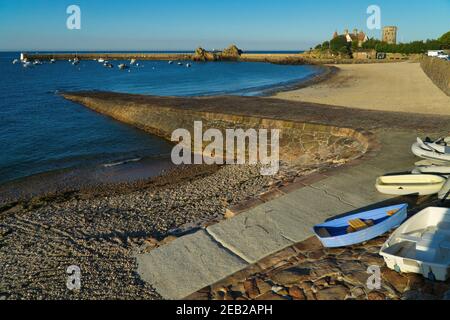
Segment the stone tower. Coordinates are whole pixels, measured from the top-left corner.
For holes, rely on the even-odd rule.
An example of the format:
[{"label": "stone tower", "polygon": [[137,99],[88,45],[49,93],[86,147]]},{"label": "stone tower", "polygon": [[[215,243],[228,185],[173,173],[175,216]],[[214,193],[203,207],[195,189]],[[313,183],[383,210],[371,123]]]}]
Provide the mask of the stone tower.
[{"label": "stone tower", "polygon": [[395,26],[387,26],[383,28],[382,36],[382,40],[383,42],[387,42],[389,44],[396,44],[397,42],[397,32],[398,28]]}]

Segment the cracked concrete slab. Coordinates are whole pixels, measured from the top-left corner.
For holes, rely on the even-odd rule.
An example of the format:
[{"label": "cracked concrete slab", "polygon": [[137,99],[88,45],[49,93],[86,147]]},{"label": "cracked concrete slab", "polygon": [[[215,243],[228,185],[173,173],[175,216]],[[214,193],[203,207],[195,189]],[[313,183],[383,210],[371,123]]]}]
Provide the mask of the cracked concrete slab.
[{"label": "cracked concrete slab", "polygon": [[311,228],[316,224],[333,216],[354,210],[355,208],[342,202],[338,198],[319,192],[309,187],[306,187],[257,207],[227,221],[208,227],[207,232],[211,234],[215,240],[250,263],[254,263],[267,256],[285,248],[293,244],[304,240],[311,236]]},{"label": "cracked concrete slab", "polygon": [[337,174],[326,179],[313,184],[311,187],[337,197],[343,202],[348,204],[356,208],[364,207],[374,203],[381,202],[393,197],[386,196],[378,193],[375,187],[376,178],[386,173],[384,172],[386,171],[370,165],[365,164],[342,171]]},{"label": "cracked concrete slab", "polygon": [[315,224],[346,213],[393,198],[378,193],[375,188],[375,181],[377,177],[393,170],[409,170],[416,159],[410,155],[408,141],[412,134],[400,133],[381,133],[382,140],[388,140],[379,155],[358,166],[341,170],[332,176],[251,209],[231,219],[220,222],[194,234],[182,237],[169,244],[148,253],[137,256],[138,271],[143,280],[148,281],[165,299],[180,299],[206,286],[216,282],[254,263],[295,243],[303,241],[312,235],[311,229]]},{"label": "cracked concrete slab", "polygon": [[203,230],[190,235],[182,237],[164,246],[145,254],[140,254],[136,256],[138,265],[138,273],[142,279],[152,285],[163,298],[174,300],[181,299],[198,290],[246,267],[247,263],[224,248],[216,242]]}]

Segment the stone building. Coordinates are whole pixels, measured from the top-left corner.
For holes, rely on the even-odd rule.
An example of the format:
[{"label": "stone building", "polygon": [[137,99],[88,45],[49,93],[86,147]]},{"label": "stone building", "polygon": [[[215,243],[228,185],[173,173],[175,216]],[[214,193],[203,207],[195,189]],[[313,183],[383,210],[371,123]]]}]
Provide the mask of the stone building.
[{"label": "stone building", "polygon": [[[347,42],[351,42],[356,41],[358,42],[358,47],[362,47],[363,43],[367,41],[368,39],[367,35],[362,31],[357,31],[359,30],[355,28],[351,34],[348,30],[349,29],[344,30],[343,36],[344,34],[345,38],[346,36]],[[333,35],[333,39],[334,39],[340,36],[336,30],[335,33]]]},{"label": "stone building", "polygon": [[387,43],[390,44],[396,44],[397,42],[397,32],[398,28],[395,26],[387,26],[383,28],[382,35],[382,41]]}]

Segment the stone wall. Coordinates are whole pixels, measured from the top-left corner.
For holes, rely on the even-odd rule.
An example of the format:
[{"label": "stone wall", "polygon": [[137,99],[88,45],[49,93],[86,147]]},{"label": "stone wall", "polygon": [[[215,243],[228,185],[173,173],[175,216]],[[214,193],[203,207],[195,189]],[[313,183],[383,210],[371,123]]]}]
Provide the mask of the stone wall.
[{"label": "stone wall", "polygon": [[225,129],[236,129],[240,128],[245,130],[251,128],[257,129],[262,128],[280,130],[280,159],[296,165],[313,164],[332,161],[340,162],[359,157],[366,152],[369,146],[369,142],[365,135],[353,129],[316,124],[254,117],[210,112],[186,110],[164,106],[147,105],[130,103],[105,101],[97,98],[66,94],[63,96],[75,102],[80,103],[98,112],[109,116],[123,122],[127,123],[164,138],[170,140],[173,131],[180,128],[187,129],[193,138],[193,131],[194,121],[202,121],[204,131],[210,128],[215,128],[224,132]]},{"label": "stone wall", "polygon": [[424,57],[421,62],[421,66],[424,71],[433,82],[445,93],[450,96],[450,61],[446,61],[441,59],[428,57]]}]

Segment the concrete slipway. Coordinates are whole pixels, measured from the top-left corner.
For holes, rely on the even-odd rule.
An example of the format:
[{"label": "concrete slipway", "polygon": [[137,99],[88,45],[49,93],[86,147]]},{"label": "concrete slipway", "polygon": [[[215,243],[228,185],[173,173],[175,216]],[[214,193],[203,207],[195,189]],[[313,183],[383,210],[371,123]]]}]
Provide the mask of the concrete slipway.
[{"label": "concrete slipway", "polygon": [[[380,131],[377,135],[382,147],[378,155],[358,165],[342,169],[329,177],[325,172],[326,178],[251,209],[231,219],[226,220],[190,235],[185,236],[145,254],[137,255],[139,275],[148,282],[166,299],[181,299],[202,288],[218,281],[276,252],[312,236],[311,227],[331,217],[389,200],[389,197],[378,194],[374,186],[376,177],[387,172],[403,171],[411,168],[417,159],[410,153],[410,146],[416,136],[413,131]],[[393,198],[393,202],[401,201]]]}]

